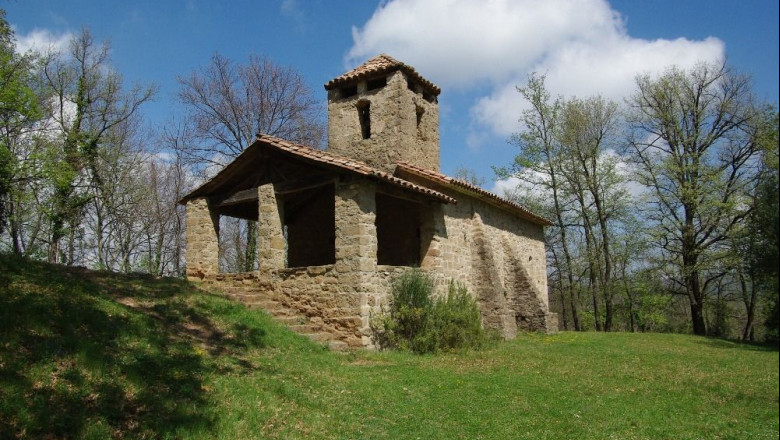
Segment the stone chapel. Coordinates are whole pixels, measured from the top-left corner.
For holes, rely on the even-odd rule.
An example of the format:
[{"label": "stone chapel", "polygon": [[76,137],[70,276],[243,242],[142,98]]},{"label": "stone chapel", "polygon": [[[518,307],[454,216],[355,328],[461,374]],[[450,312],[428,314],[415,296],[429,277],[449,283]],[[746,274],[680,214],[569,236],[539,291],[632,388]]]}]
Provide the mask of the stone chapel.
[{"label": "stone chapel", "polygon": [[[383,53],[324,85],[328,93],[328,147],[325,151],[262,134],[237,158],[179,202],[186,205],[186,276],[219,286],[232,297],[263,308],[290,327],[335,348],[374,347],[369,322],[387,301],[393,276],[410,267],[419,267],[434,277],[438,294],[446,292],[450,281],[462,282],[479,303],[484,327],[497,330],[504,338],[513,338],[518,330],[551,332],[557,330],[557,316],[549,311],[543,227],[550,221],[518,205],[464,181],[440,173],[438,87],[409,66]],[[230,216],[258,221],[258,269],[252,273],[228,274],[219,271],[219,216]]]}]

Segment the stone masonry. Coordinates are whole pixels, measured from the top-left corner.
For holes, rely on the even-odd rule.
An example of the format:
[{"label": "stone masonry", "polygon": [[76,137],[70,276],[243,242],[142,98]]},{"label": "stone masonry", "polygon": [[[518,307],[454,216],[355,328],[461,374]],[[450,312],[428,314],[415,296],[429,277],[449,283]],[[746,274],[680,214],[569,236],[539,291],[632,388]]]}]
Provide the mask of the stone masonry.
[{"label": "stone masonry", "polygon": [[186,274],[188,278],[204,278],[219,273],[218,266],[219,251],[218,246],[219,224],[219,216],[210,211],[207,200],[202,198],[190,201],[186,206],[186,225],[187,237],[185,250],[186,254]]},{"label": "stone masonry", "polygon": [[[392,279],[413,264],[434,276],[437,294],[444,294],[452,281],[463,283],[479,302],[484,327],[497,330],[506,339],[515,337],[517,331],[556,331],[557,315],[549,312],[543,227],[550,222],[520,207],[478,188],[439,173],[438,88],[420,76],[414,69],[383,54],[328,83],[329,151],[320,151],[264,135],[214,178],[183,199],[187,209],[187,277],[216,285],[231,297],[263,308],[293,329],[336,348],[374,348],[369,321],[387,305]],[[220,274],[218,244],[220,214],[258,220],[258,271],[244,274]],[[316,249],[318,263],[289,268],[289,235],[304,232],[296,242],[321,243]],[[306,252],[297,252],[293,260],[306,262]]]}]

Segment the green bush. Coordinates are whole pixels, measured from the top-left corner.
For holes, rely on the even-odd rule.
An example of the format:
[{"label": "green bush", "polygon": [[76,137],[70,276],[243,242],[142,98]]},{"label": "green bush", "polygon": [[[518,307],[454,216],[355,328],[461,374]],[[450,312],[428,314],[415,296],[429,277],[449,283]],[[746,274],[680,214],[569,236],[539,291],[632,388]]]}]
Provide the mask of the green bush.
[{"label": "green bush", "polygon": [[393,349],[406,350],[421,354],[449,350],[468,348],[481,348],[485,343],[487,338],[481,324],[481,315],[475,300],[462,285],[451,283],[446,297],[432,299],[433,281],[428,275],[418,269],[411,269],[393,280],[389,310],[371,321],[376,343],[383,349]]}]

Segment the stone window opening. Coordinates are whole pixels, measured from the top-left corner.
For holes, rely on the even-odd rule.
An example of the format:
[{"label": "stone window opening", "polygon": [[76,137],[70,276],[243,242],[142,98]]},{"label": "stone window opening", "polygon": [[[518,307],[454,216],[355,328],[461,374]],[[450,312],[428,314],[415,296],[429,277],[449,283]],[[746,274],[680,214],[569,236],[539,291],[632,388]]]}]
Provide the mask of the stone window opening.
[{"label": "stone window opening", "polygon": [[376,218],[375,222],[377,237],[377,264],[382,265],[419,267],[421,260],[421,204],[381,193],[376,193]]},{"label": "stone window opening", "polygon": [[408,90],[409,90],[416,93],[417,89],[416,85],[411,79],[407,79],[407,86]]},{"label": "stone window opening", "polygon": [[286,243],[286,259],[285,267],[291,268],[328,265],[335,263],[335,191],[333,183],[322,186],[283,195],[283,233]]},{"label": "stone window opening", "polygon": [[370,106],[370,102],[366,100],[358,101],[357,107],[361,131],[362,139],[369,139],[371,136]]},{"label": "stone window opening", "polygon": [[219,273],[242,273],[257,270],[259,261],[256,243],[257,231],[257,221],[235,217],[228,215],[219,215],[218,241],[219,259]]},{"label": "stone window opening", "polygon": [[341,99],[345,99],[353,96],[357,94],[357,85],[353,85],[351,86],[346,86],[339,89],[339,94]]},{"label": "stone window opening", "polygon": [[385,77],[380,77],[382,78],[378,78],[371,80],[367,81],[367,91],[370,91],[380,89],[386,86],[387,84],[387,78]]}]

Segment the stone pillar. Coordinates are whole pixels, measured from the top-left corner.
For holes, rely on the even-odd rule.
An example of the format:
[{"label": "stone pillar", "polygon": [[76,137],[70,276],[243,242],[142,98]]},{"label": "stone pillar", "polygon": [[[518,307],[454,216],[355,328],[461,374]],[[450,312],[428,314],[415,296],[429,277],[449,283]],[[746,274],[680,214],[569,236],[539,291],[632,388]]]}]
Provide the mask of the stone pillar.
[{"label": "stone pillar", "polygon": [[200,198],[189,201],[186,205],[186,275],[188,279],[202,279],[212,275],[216,275],[219,271],[219,215],[210,211],[206,198]]},{"label": "stone pillar", "polygon": [[451,279],[444,275],[444,267],[443,248],[442,243],[446,238],[446,225],[444,219],[443,206],[439,203],[430,203],[424,207],[421,213],[420,237],[421,243],[421,250],[420,268],[427,272],[433,277],[435,285],[435,293],[439,295],[447,293]]},{"label": "stone pillar", "polygon": [[376,287],[374,282],[377,266],[377,241],[375,221],[376,209],[374,186],[365,182],[341,183],[336,186],[335,201],[335,244],[336,260],[334,268],[338,277],[341,294],[351,296],[346,303],[354,305],[355,314],[361,316],[361,324],[355,340],[365,347],[372,346],[369,322],[371,306],[376,305],[377,297]]},{"label": "stone pillar", "polygon": [[286,255],[286,242],[284,238],[283,223],[283,213],[275,194],[273,185],[269,183],[258,187],[258,209],[259,213],[258,224],[258,242],[259,268],[260,272],[268,274],[273,270],[283,269],[285,267]]}]

